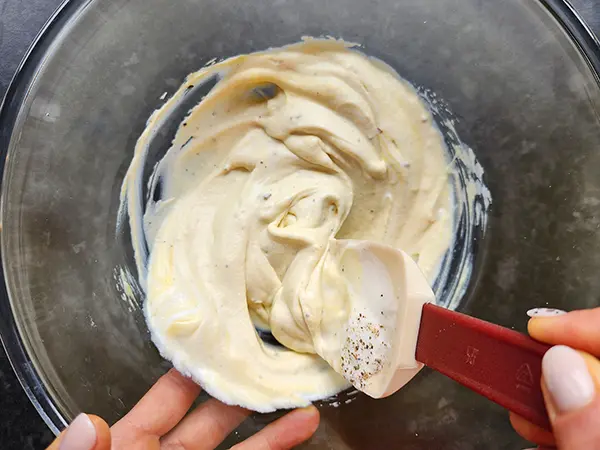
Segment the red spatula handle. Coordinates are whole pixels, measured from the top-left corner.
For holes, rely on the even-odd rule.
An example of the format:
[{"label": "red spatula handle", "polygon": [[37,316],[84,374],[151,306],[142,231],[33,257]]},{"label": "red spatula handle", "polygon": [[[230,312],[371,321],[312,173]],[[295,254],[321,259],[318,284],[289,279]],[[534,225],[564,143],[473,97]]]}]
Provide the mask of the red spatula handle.
[{"label": "red spatula handle", "polygon": [[426,304],[423,310],[417,346],[416,359],[431,368],[447,376],[509,410],[514,412],[535,424],[549,430],[550,426],[540,387],[542,357],[550,347],[512,330],[431,304]]}]

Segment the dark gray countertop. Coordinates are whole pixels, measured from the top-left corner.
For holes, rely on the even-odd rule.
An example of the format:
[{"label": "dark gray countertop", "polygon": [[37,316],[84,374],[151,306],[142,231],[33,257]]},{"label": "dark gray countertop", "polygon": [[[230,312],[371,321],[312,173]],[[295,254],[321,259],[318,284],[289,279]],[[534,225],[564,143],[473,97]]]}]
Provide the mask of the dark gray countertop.
[{"label": "dark gray countertop", "polygon": [[[42,449],[50,443],[53,436],[37,413],[20,386],[2,349],[0,351],[0,447],[4,449]],[[0,0],[0,98],[4,95],[11,78],[26,50],[40,29],[62,0]],[[571,0],[573,4],[596,33],[600,35],[600,4],[595,0]]]}]

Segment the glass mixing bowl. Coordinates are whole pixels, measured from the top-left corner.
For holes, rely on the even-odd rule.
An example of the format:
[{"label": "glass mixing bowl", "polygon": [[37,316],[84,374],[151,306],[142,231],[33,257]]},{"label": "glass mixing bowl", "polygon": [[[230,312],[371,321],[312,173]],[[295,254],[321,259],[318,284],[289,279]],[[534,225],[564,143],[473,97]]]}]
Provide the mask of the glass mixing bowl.
[{"label": "glass mixing bowl", "polygon": [[[56,432],[81,411],[93,412],[113,421],[121,417],[167,368],[150,341],[140,306],[142,299],[119,289],[119,268],[132,264],[127,232],[115,232],[120,189],[136,140],[153,110],[182,83],[186,75],[204,65],[208,60],[295,42],[303,36],[330,35],[363,44],[366,53],[381,58],[412,83],[430,89],[449,104],[458,120],[456,127],[463,141],[474,149],[485,170],[485,178],[493,198],[486,236],[477,243],[479,250],[470,286],[460,308],[469,314],[524,331],[529,307],[549,305],[570,310],[599,305],[600,279],[600,117],[600,45],[567,4],[561,1],[424,0],[180,0],[73,0],[61,6],[31,50],[11,86],[0,115],[0,148],[3,152],[1,235],[4,282],[0,305],[0,327],[5,348],[26,391],[50,427]],[[323,422],[308,448],[339,449],[514,449],[525,443],[511,430],[505,411],[438,374],[426,370],[393,397],[376,401],[361,394],[349,404],[344,397],[320,404]],[[224,445],[239,441],[271,421],[276,415],[253,415]]]}]

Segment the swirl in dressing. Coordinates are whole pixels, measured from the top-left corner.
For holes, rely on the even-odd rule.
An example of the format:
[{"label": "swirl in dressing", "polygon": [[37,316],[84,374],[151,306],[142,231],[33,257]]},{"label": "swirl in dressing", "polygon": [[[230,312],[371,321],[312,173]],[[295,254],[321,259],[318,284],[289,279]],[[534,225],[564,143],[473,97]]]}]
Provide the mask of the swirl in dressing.
[{"label": "swirl in dressing", "polygon": [[[432,283],[452,242],[452,191],[448,178],[448,161],[444,143],[427,108],[412,87],[381,62],[368,58],[340,41],[311,40],[287,47],[231,58],[189,76],[184,86],[152,117],[139,141],[123,187],[123,202],[127,203],[140,281],[146,292],[146,315],[153,339],[162,354],[219,400],[263,412],[304,405],[336,393],[349,385],[321,356],[340,350],[334,333],[348,317],[348,296],[339,265],[330,253],[332,239],[365,239],[393,246],[409,253]],[[149,141],[166,114],[185,95],[186,86],[204,83],[217,75],[219,82],[182,122],[170,148],[153,172],[150,191],[160,190],[160,198],[149,199],[142,222],[135,212],[140,202],[141,179]],[[284,347],[263,343],[256,330],[268,330]]]}]

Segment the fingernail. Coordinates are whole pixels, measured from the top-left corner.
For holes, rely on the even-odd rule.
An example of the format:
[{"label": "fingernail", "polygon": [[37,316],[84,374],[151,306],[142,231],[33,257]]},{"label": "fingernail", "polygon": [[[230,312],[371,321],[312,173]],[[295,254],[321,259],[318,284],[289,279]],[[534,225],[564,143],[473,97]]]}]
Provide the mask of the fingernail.
[{"label": "fingernail", "polygon": [[315,410],[317,408],[313,405],[311,403],[310,405],[300,408],[298,408],[300,411],[311,412]]},{"label": "fingernail", "polygon": [[95,446],[97,437],[94,425],[90,419],[86,414],[80,413],[69,426],[62,439],[59,446],[59,450],[92,450]]},{"label": "fingernail", "polygon": [[527,315],[532,318],[535,317],[552,317],[562,315],[567,312],[559,309],[549,308],[534,308],[527,311]]},{"label": "fingernail", "polygon": [[310,406],[299,408],[296,410],[299,412],[301,412],[308,415],[313,415],[317,409],[314,405],[308,405]]},{"label": "fingernail", "polygon": [[594,383],[586,364],[582,356],[570,347],[559,345],[551,348],[543,357],[542,366],[545,383],[551,396],[555,406],[559,412],[565,413],[579,409],[587,405],[593,400],[595,393]]}]

